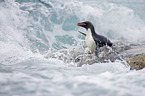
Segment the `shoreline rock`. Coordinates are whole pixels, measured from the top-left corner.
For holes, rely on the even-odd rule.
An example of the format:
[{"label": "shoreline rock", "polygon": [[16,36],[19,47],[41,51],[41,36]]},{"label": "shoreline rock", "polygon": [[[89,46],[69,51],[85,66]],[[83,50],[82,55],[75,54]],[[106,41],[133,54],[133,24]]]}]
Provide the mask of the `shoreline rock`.
[{"label": "shoreline rock", "polygon": [[143,54],[138,54],[134,55],[129,58],[127,58],[123,59],[127,61],[127,62],[130,66],[130,70],[135,70],[133,69],[139,70],[145,68],[145,53],[141,53]]},{"label": "shoreline rock", "polygon": [[51,51],[45,58],[55,58],[64,61],[66,63],[73,63],[79,67],[85,64],[89,64],[90,65],[96,63],[100,63],[113,62],[117,60],[120,60],[121,62],[125,60],[130,66],[130,70],[136,69],[137,70],[141,69],[145,67],[145,44],[138,44],[126,42],[122,42],[118,41],[116,42],[114,42],[114,44],[112,48],[105,46],[107,47],[101,47],[99,51],[99,58],[95,56],[95,54],[89,51],[89,49],[84,45],[74,47],[70,49],[63,49],[55,51]]}]

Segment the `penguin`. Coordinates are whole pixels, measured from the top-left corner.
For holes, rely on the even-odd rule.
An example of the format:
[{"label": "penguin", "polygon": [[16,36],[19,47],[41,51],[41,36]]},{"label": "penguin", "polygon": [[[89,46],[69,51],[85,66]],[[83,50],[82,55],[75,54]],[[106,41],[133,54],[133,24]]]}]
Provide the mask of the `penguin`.
[{"label": "penguin", "polygon": [[109,46],[110,48],[113,44],[110,40],[103,36],[96,33],[93,25],[90,21],[87,21],[83,22],[77,23],[77,27],[78,26],[84,27],[87,31],[87,33],[86,34],[79,31],[79,32],[85,36],[85,39],[87,47],[93,52],[95,51],[95,55],[98,57],[99,48],[105,46]]}]

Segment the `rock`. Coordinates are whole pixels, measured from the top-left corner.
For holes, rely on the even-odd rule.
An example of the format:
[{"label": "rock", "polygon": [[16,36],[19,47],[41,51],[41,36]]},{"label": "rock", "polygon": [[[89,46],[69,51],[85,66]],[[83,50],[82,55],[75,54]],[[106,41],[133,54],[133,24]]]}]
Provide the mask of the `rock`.
[{"label": "rock", "polygon": [[136,70],[143,69],[145,66],[145,53],[141,53],[143,54],[138,54],[134,55],[129,58],[127,58],[125,59],[130,66],[130,68],[131,70],[136,69]]},{"label": "rock", "polygon": [[55,51],[53,51],[49,52],[47,56],[44,57],[47,58],[55,58],[64,61],[66,63],[74,63],[74,65],[81,66],[85,64],[89,64],[90,65],[96,63],[100,63],[113,62],[117,60],[123,61],[123,63],[125,59],[126,60],[130,66],[131,70],[134,69],[138,70],[144,68],[145,66],[145,45],[141,44],[138,44],[126,42],[115,41],[117,42],[113,42],[113,44],[112,48],[106,46],[99,49],[99,57],[96,57],[94,53],[90,52],[86,45],[77,46],[70,49],[63,49]]}]

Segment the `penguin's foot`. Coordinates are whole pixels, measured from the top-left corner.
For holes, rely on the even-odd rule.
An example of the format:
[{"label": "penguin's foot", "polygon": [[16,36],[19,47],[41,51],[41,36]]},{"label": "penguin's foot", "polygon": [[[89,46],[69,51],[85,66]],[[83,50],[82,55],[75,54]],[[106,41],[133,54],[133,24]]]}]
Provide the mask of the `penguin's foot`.
[{"label": "penguin's foot", "polygon": [[95,50],[95,54],[98,58],[99,57],[98,54],[98,50]]},{"label": "penguin's foot", "polygon": [[99,51],[99,47],[97,46],[95,50],[95,54],[98,58],[99,56],[98,55]]}]

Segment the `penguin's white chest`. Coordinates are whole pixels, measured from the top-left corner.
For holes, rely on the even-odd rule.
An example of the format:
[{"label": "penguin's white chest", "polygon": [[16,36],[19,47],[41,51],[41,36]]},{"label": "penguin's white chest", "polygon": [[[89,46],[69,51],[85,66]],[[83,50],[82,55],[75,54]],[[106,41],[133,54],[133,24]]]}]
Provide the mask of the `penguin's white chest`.
[{"label": "penguin's white chest", "polygon": [[93,51],[96,49],[96,44],[92,36],[91,30],[89,28],[87,32],[86,39],[85,37],[87,48],[88,46],[90,50]]}]

